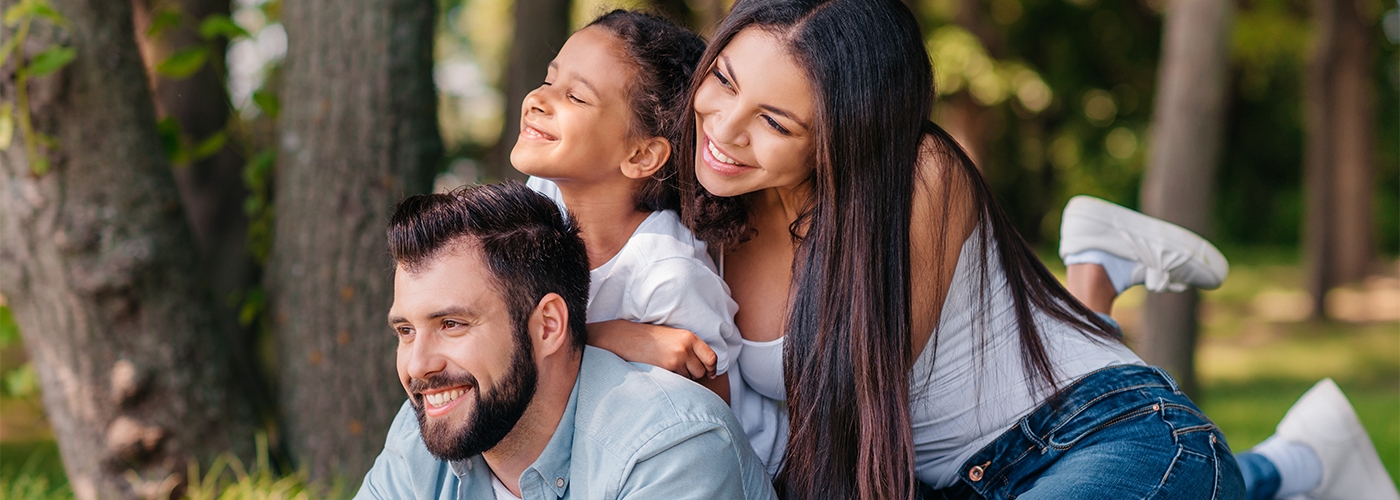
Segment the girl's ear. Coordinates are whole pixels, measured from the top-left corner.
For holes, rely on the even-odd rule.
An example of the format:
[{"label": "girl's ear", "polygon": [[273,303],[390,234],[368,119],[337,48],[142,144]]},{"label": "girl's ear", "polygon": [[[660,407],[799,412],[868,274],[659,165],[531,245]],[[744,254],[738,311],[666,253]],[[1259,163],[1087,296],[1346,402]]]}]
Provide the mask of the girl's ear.
[{"label": "girl's ear", "polygon": [[651,176],[665,164],[671,153],[671,145],[667,139],[660,137],[652,137],[638,143],[634,152],[621,166],[622,173],[626,176],[633,179],[644,179]]}]

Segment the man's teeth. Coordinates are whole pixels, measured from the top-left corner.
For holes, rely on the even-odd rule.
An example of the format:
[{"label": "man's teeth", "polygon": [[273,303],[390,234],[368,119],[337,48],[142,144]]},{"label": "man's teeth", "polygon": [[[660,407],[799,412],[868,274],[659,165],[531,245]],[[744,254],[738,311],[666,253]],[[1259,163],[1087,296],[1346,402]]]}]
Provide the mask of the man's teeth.
[{"label": "man's teeth", "polygon": [[711,142],[707,142],[707,145],[710,152],[715,158],[724,163],[735,165],[743,165],[729,157],[722,152]]},{"label": "man's teeth", "polygon": [[462,389],[455,389],[449,391],[433,394],[424,395],[424,399],[431,405],[435,407],[441,407],[453,401],[467,392]]}]

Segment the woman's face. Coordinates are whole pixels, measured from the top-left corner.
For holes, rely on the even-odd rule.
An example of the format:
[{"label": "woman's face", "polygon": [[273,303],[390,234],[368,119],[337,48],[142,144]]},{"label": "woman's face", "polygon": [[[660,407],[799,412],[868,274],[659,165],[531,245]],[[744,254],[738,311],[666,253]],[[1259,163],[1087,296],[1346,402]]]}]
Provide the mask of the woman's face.
[{"label": "woman's face", "polygon": [[710,193],[720,196],[734,196],[770,188],[789,188],[804,182],[813,171],[814,93],[803,71],[777,36],[756,28],[749,28],[740,32],[721,52],[697,90],[694,102],[697,125],[696,175],[699,181]]}]

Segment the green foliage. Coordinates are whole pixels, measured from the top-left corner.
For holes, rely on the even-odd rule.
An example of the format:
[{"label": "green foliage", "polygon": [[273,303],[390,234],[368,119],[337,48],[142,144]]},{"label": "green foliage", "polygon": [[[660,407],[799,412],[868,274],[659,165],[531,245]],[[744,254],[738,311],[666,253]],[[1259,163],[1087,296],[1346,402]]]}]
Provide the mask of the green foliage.
[{"label": "green foliage", "polygon": [[252,93],[252,99],[259,109],[271,119],[276,119],[280,113],[280,100],[274,93],[265,89],[260,89]]},{"label": "green foliage", "polygon": [[169,30],[178,27],[183,21],[183,16],[177,6],[162,6],[157,8],[152,12],[150,24],[146,32],[146,36],[153,38],[158,37]]},{"label": "green foliage", "polygon": [[157,133],[160,139],[163,150],[167,158],[177,167],[184,167],[211,157],[223,149],[227,144],[229,137],[225,130],[218,131],[194,144],[184,135],[182,127],[174,117],[166,117],[157,123]]},{"label": "green foliage", "polygon": [[[14,127],[14,122],[12,115],[13,105],[7,102],[5,103],[0,103],[0,151],[7,150],[13,139]],[[4,66],[1,62],[0,66]]]},{"label": "green foliage", "polygon": [[8,307],[0,305],[0,348],[4,348],[16,343],[20,340],[19,330]]},{"label": "green foliage", "polygon": [[203,68],[211,52],[209,48],[204,46],[196,46],[178,50],[166,59],[157,64],[154,69],[159,74],[176,79],[186,79]]},{"label": "green foliage", "polygon": [[244,209],[249,218],[248,249],[259,264],[265,263],[270,252],[272,243],[274,214],[271,195],[272,171],[275,164],[276,154],[271,148],[260,152],[247,163],[244,170],[244,181],[249,190],[249,196],[245,201]]},{"label": "green foliage", "polygon": [[4,65],[13,54],[20,62],[15,72],[16,94],[16,105],[0,115],[0,127],[4,140],[0,142],[0,151],[8,149],[15,124],[23,136],[26,156],[30,163],[31,172],[36,176],[42,176],[49,171],[49,160],[39,149],[40,144],[49,148],[57,148],[57,141],[34,130],[29,112],[28,79],[48,76],[70,63],[77,57],[75,49],[59,46],[45,47],[25,64],[23,60],[23,49],[33,22],[41,19],[60,27],[67,26],[67,21],[44,0],[23,0],[9,8],[2,14],[5,26],[17,28],[12,38],[0,46],[0,65]]},{"label": "green foliage", "polygon": [[30,77],[41,77],[46,76],[69,64],[72,60],[76,58],[76,50],[68,47],[50,47],[37,54],[31,59],[30,64],[26,67]]},{"label": "green foliage", "polygon": [[226,500],[254,498],[300,500],[319,498],[344,498],[343,485],[338,484],[327,488],[312,482],[304,471],[285,476],[278,475],[270,463],[266,436],[259,434],[256,439],[257,453],[257,463],[250,471],[235,457],[226,454],[216,458],[207,471],[202,474],[197,463],[191,463],[188,476],[190,480],[185,497],[192,500]]},{"label": "green foliage", "polygon": [[17,368],[3,373],[3,392],[5,396],[23,399],[37,396],[39,392],[39,386],[36,373],[31,363],[26,363]]},{"label": "green foliage", "polygon": [[206,40],[213,40],[220,37],[231,39],[251,36],[248,32],[234,22],[228,16],[220,14],[214,14],[205,18],[199,27],[199,32],[202,38]]}]

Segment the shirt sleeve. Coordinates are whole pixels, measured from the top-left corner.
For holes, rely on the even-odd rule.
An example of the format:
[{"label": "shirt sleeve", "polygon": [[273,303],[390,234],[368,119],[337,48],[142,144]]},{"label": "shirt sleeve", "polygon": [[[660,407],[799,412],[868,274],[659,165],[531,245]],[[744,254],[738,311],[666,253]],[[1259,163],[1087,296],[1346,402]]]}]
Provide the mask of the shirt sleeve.
[{"label": "shirt sleeve", "polygon": [[636,322],[663,325],[690,331],[707,344],[717,355],[716,374],[724,374],[740,348],[742,340],[733,320],[738,307],[730,297],[728,288],[719,276],[699,261],[686,258],[668,258],[651,263],[633,275],[632,281],[624,295],[627,301],[627,312],[619,317],[631,316]]},{"label": "shirt sleeve", "polygon": [[737,434],[728,426],[716,423],[685,422],[672,427],[654,437],[639,451],[632,468],[623,481],[617,499],[734,499],[763,500],[776,499],[776,495],[763,468],[748,446],[742,433]]}]

